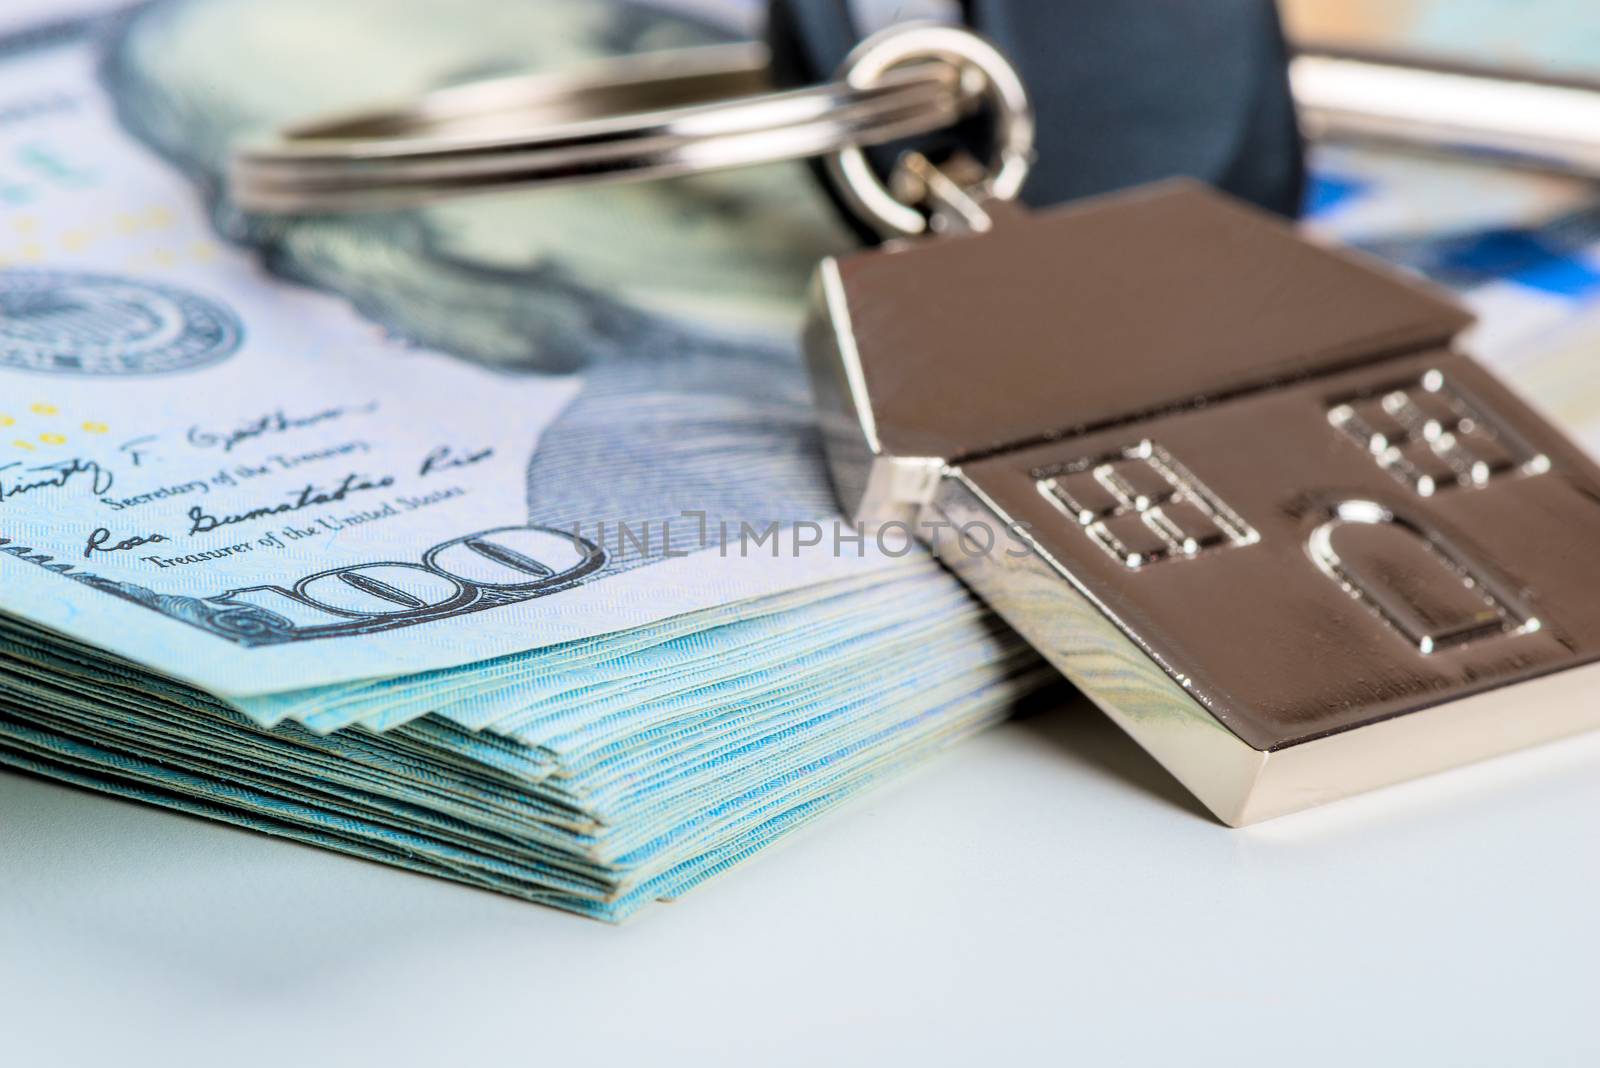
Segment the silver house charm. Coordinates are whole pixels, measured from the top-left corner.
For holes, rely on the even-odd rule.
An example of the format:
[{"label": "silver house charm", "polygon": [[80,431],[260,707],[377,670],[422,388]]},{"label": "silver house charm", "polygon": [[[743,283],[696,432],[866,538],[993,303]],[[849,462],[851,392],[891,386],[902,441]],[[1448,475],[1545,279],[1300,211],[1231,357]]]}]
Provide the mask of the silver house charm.
[{"label": "silver house charm", "polygon": [[806,340],[833,475],[847,514],[868,522],[909,521],[959,576],[1227,824],[1242,825],[1600,725],[1600,468],[1478,364],[1451,348],[1470,316],[1440,295],[1364,260],[1306,242],[1277,220],[1197,185],[1177,181],[1034,214],[990,200],[987,229],[849,254],[820,265]]}]

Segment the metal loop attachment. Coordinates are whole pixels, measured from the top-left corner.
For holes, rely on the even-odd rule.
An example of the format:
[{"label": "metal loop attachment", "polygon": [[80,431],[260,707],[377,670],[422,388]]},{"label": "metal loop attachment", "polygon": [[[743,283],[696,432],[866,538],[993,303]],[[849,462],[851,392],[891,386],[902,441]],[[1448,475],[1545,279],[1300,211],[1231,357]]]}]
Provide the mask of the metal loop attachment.
[{"label": "metal loop attachment", "polygon": [[844,61],[838,80],[858,88],[871,88],[910,66],[936,60],[958,71],[965,94],[982,99],[992,114],[996,143],[983,168],[988,172],[974,182],[962,183],[954,174],[935,168],[919,153],[907,153],[888,186],[877,176],[859,145],[844,149],[827,158],[826,171],[849,209],[885,237],[917,236],[931,229],[987,229],[990,221],[980,207],[985,200],[1013,200],[1019,195],[1034,157],[1035,124],[1027,93],[1015,69],[993,45],[967,29],[930,22],[894,25],[864,40]]}]

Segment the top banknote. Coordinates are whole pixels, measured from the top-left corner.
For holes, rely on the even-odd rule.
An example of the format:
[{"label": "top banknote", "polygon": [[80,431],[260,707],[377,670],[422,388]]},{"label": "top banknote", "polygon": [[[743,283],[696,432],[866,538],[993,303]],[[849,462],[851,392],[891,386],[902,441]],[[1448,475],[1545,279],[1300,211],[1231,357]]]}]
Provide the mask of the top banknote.
[{"label": "top banknote", "polygon": [[[92,42],[70,39],[0,58],[0,195],[6,260],[0,272],[0,611],[125,656],[220,694],[244,696],[458,665],[894,564],[869,542],[813,549],[806,531],[831,513],[800,375],[780,334],[751,327],[737,344],[665,319],[637,332],[626,360],[522,370],[456,357],[396,337],[336,297],[268,271],[253,253],[222,241],[191,178],[130,134],[97,72]],[[601,315],[582,286],[561,292],[568,316]]]}]

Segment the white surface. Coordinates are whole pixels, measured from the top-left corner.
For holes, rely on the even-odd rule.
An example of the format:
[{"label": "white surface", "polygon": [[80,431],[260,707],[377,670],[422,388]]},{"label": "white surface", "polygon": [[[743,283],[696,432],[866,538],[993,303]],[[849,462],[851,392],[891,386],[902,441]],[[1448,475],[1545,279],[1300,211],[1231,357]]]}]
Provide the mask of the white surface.
[{"label": "white surface", "polygon": [[619,929],[435,880],[24,777],[0,774],[0,1061],[12,1064],[415,1064],[997,1064],[1006,1056],[1077,1065],[1593,1065],[1599,1061],[1600,734],[1576,739],[1239,832],[1214,824],[1138,750],[1087,707],[995,730],[803,833],[789,845]]}]

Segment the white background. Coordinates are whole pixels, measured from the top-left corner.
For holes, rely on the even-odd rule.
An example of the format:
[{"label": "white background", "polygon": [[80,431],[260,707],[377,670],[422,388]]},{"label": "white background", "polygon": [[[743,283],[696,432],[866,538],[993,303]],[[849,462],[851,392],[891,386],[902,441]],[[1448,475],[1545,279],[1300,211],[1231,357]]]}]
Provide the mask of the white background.
[{"label": "white background", "polygon": [[1594,1065],[1600,1062],[1600,773],[1599,733],[1236,832],[1213,822],[1160,770],[1089,707],[1076,707],[995,730],[806,830],[784,847],[619,928],[253,834],[15,775],[0,775],[0,1059],[14,1065],[385,1064],[997,1064],[1007,1057],[1074,1065]]}]

